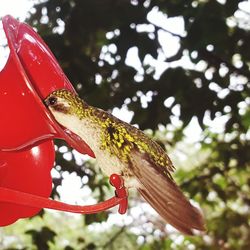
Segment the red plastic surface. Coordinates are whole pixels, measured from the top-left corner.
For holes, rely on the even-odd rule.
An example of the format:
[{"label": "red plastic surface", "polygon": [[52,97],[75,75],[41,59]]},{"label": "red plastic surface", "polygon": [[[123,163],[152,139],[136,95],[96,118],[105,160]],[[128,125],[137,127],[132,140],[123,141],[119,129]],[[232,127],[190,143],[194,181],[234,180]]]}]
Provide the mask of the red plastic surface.
[{"label": "red plastic surface", "polygon": [[[0,152],[0,187],[27,192],[44,197],[48,197],[50,195],[52,187],[52,182],[50,174],[50,171],[53,165],[55,156],[53,141],[47,141],[36,147],[18,152]],[[30,207],[2,202],[0,202],[0,226],[7,225],[16,221],[17,219],[32,216],[39,212],[41,208],[32,207],[32,202],[30,203]]]},{"label": "red plastic surface", "polygon": [[88,154],[94,158],[94,154],[87,144],[76,135],[59,126],[45,106],[42,100],[53,91],[59,89],[64,88],[74,92],[74,89],[62,71],[55,58],[49,49],[39,36],[27,25],[19,22],[10,16],[3,17],[3,27],[7,37],[10,50],[10,54],[7,62],[4,68],[0,73],[0,115],[1,119],[0,128],[0,226],[8,225],[14,222],[18,219],[33,216],[43,207],[80,213],[95,213],[120,204],[119,209],[119,213],[125,213],[127,208],[127,194],[121,178],[117,175],[112,175],[110,179],[111,184],[116,188],[116,196],[106,201],[99,204],[88,206],[74,206],[55,201],[48,199],[51,192],[52,183],[50,172],[53,165],[55,156],[53,138],[59,138],[64,139],[67,143],[80,152]]}]

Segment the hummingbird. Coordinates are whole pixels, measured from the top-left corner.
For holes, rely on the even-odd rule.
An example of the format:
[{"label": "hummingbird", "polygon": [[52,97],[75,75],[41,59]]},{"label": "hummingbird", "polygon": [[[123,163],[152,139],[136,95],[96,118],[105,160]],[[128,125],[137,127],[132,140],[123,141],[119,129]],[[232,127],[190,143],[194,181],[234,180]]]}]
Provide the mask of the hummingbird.
[{"label": "hummingbird", "polygon": [[95,155],[97,164],[105,174],[109,176],[114,173],[121,175],[124,180],[126,189],[136,188],[142,196],[156,211],[165,221],[181,232],[188,235],[192,235],[194,230],[205,231],[204,220],[202,212],[191,204],[174,181],[171,174],[175,169],[168,155],[162,147],[137,128],[117,118],[111,114],[101,109],[89,105],[76,94],[68,90],[61,89],[53,92],[45,99],[45,104],[59,124],[79,136],[91,149]]}]

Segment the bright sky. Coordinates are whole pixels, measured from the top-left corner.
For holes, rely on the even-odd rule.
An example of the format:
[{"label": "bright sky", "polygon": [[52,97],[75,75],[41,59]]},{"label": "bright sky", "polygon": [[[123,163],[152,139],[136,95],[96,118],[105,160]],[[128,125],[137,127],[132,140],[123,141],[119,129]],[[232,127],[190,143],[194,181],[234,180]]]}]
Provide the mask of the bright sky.
[{"label": "bright sky", "polygon": [[[0,18],[1,18],[6,15],[11,15],[16,18],[19,18],[19,20],[23,21],[27,15],[27,13],[33,5],[34,0],[0,0]],[[7,42],[2,28],[2,23],[0,23],[0,71],[3,67],[8,57],[8,50],[4,49],[3,45],[6,45]]]},{"label": "bright sky", "polygon": [[29,10],[33,5],[34,0],[0,0],[0,17],[2,17],[9,14],[13,16],[14,17],[19,18],[23,21],[25,18]]}]

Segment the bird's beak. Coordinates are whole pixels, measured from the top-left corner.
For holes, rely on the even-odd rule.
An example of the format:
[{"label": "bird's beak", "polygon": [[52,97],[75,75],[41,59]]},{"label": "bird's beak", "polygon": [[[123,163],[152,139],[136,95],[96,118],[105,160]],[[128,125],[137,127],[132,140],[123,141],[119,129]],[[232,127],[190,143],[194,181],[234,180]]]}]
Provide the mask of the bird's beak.
[{"label": "bird's beak", "polygon": [[49,102],[47,97],[44,101],[44,103],[49,109]]}]

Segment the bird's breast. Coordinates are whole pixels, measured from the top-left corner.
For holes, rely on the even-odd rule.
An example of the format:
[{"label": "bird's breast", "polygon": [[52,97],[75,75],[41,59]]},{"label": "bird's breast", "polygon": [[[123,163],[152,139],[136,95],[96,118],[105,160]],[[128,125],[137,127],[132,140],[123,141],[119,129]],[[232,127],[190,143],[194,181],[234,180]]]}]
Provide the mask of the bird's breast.
[{"label": "bird's breast", "polygon": [[124,178],[126,187],[137,187],[137,182],[134,178],[130,168],[129,164],[113,153],[112,154],[108,147],[103,149],[103,145],[105,141],[104,130],[101,124],[94,121],[90,119],[80,119],[75,116],[71,116],[60,113],[53,114],[56,119],[60,124],[69,129],[73,132],[79,136],[85,141],[95,154],[97,164],[107,176],[109,176],[114,173],[122,175]]},{"label": "bird's breast", "polygon": [[123,162],[115,155],[111,154],[108,150],[102,149],[102,139],[101,137],[103,130],[100,125],[94,123],[89,121],[82,121],[82,125],[78,132],[77,133],[90,147],[93,151],[96,157],[97,164],[102,170],[105,174],[109,176],[114,173],[121,174],[125,171],[128,166]]}]

